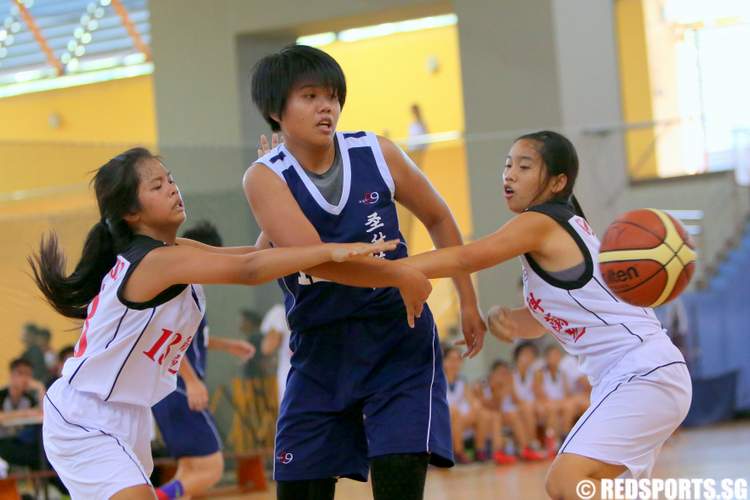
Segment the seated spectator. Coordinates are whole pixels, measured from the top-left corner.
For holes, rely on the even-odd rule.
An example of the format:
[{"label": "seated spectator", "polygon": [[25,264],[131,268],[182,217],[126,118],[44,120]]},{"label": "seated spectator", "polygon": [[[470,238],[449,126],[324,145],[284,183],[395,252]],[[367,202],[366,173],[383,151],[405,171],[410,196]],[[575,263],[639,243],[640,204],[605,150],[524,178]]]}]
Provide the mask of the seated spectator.
[{"label": "seated spectator", "polygon": [[[45,394],[45,389],[43,385],[32,377],[32,364],[23,358],[17,358],[10,363],[10,372],[9,385],[0,390],[0,435],[0,457],[11,465],[28,467],[34,470],[38,470],[49,465],[44,457],[41,436],[41,424],[42,412],[41,401]],[[68,493],[59,477],[53,477],[50,482],[63,494]],[[22,421],[36,420],[40,423],[24,425]]]},{"label": "seated spectator", "polygon": [[574,420],[578,418],[588,409],[590,402],[591,385],[587,376],[580,370],[578,362],[576,358],[565,353],[560,361],[560,371],[564,374],[571,392],[571,396],[575,402]]},{"label": "seated spectator", "polygon": [[[487,425],[479,425],[479,410],[478,403],[471,393],[467,384],[460,376],[463,360],[457,347],[445,346],[443,355],[444,371],[447,382],[447,396],[450,413],[452,436],[455,460],[459,464],[465,464],[470,462],[465,450],[465,439],[474,436],[476,443],[484,443],[487,438]],[[481,460],[487,457],[480,454],[477,458]]]},{"label": "seated spectator", "polygon": [[513,353],[515,368],[512,375],[514,390],[518,398],[517,405],[519,415],[529,440],[529,447],[533,450],[537,451],[541,450],[541,443],[537,436],[537,427],[546,421],[545,407],[536,400],[534,388],[535,374],[542,362],[539,358],[539,349],[532,341],[523,341],[516,346]]},{"label": "seated spectator", "polygon": [[[525,461],[544,460],[544,455],[530,448],[528,432],[519,414],[518,408],[519,400],[514,388],[512,372],[509,365],[504,361],[498,360],[493,363],[489,376],[480,389],[479,394],[484,408],[492,413],[499,415],[500,429],[499,438],[493,433],[494,461],[500,465],[516,462],[516,453],[519,458]],[[506,426],[510,431],[516,446],[512,448],[503,440],[503,430]]]},{"label": "seated spectator", "polygon": [[560,365],[562,354],[560,347],[556,344],[551,344],[545,348],[545,364],[535,373],[535,394],[538,404],[542,409],[541,414],[545,415],[545,447],[549,457],[554,458],[562,441],[571,429],[577,412],[577,403],[573,396],[566,374],[561,370]]},{"label": "seated spectator", "polygon": [[10,362],[10,377],[8,386],[0,390],[0,456],[11,465],[17,465],[40,468],[40,425],[16,425],[17,421],[38,418],[41,425],[42,410],[40,405],[41,399],[44,395],[44,388],[41,383],[33,379],[31,363],[21,357]]}]

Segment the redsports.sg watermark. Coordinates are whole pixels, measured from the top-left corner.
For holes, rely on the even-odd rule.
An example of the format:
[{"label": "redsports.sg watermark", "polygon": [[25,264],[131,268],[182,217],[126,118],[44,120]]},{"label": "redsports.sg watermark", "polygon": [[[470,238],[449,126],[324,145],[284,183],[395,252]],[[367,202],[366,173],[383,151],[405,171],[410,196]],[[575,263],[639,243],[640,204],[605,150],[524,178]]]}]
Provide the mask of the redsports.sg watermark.
[{"label": "redsports.sg watermark", "polygon": [[634,500],[638,499],[651,500],[663,499],[668,500],[748,500],[748,481],[743,479],[678,478],[660,479],[644,479],[617,478],[613,479],[603,479],[598,482],[587,480],[580,481],[577,485],[576,490],[579,497],[583,500],[597,499],[606,500]]}]

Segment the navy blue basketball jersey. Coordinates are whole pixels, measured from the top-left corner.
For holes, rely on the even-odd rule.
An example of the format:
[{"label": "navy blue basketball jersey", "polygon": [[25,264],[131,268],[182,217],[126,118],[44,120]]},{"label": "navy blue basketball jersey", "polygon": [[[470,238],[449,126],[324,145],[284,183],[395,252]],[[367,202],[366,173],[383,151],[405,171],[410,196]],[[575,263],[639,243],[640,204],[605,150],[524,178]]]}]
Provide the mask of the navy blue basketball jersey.
[{"label": "navy blue basketball jersey", "polygon": [[[341,199],[337,205],[332,205],[325,199],[298,162],[283,143],[256,161],[272,169],[286,184],[302,211],[318,232],[323,242],[373,242],[379,240],[399,239],[401,243],[396,249],[378,256],[393,260],[407,256],[407,244],[400,232],[394,197],[395,186],[376,137],[373,133],[361,131],[352,133],[338,132],[334,135],[341,151],[343,167],[343,182]],[[285,299],[288,320],[291,329],[297,331],[348,318],[365,318],[389,314],[404,307],[399,292],[396,288],[363,288],[340,285],[298,272],[279,280]]]},{"label": "navy blue basketball jersey", "polygon": [[[196,374],[201,380],[205,380],[207,350],[209,337],[209,330],[205,313],[193,338],[193,340],[185,354]],[[180,388],[185,389],[185,383],[182,377],[178,376],[177,384]]]}]

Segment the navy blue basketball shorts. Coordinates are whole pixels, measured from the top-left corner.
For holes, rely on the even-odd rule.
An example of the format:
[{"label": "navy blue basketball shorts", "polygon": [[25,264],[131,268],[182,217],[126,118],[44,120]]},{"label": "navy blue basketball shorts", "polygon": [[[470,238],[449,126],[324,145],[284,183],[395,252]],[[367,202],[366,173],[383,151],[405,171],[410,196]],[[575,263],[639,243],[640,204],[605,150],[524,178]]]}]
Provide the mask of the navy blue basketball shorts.
[{"label": "navy blue basketball shorts", "polygon": [[431,314],[426,306],[414,329],[409,329],[403,310],[386,317],[347,320],[292,334],[291,344],[293,352],[290,371],[277,425],[274,479],[291,481],[341,477],[367,481],[370,459],[391,454],[429,453],[433,465],[448,467],[453,465],[449,411],[438,334]]},{"label": "navy blue basketball shorts", "polygon": [[174,458],[207,456],[221,450],[222,444],[214,420],[209,411],[205,410],[198,412],[191,410],[188,405],[187,395],[179,386],[176,390],[152,407],[152,411],[170,456]]}]

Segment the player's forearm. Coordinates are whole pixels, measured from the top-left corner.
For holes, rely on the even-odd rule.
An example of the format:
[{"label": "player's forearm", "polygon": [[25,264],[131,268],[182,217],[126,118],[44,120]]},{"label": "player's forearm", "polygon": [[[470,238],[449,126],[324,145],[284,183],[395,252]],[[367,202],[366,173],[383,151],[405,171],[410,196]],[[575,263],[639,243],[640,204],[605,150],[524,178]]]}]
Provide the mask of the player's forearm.
[{"label": "player's forearm", "polygon": [[185,356],[182,360],[178,373],[182,377],[186,384],[190,384],[200,381],[190,362]]},{"label": "player's forearm", "polygon": [[445,248],[411,256],[403,260],[403,263],[415,268],[431,279],[435,278],[454,277],[466,275],[465,270],[461,262],[462,254],[460,245],[455,247]]},{"label": "player's forearm", "polygon": [[215,350],[228,351],[232,346],[235,340],[226,338],[210,336],[207,347],[211,350]]},{"label": "player's forearm", "polygon": [[402,263],[395,261],[371,257],[364,259],[359,259],[355,262],[333,263],[327,263],[305,270],[306,274],[340,284],[357,287],[371,287],[375,288],[388,287],[399,287],[402,277],[400,271]]},{"label": "player's forearm", "polygon": [[215,253],[231,254],[236,255],[247,254],[259,250],[254,246],[244,246],[222,247],[217,247],[199,242],[194,240],[178,237],[175,242],[179,245],[188,246]]},{"label": "player's forearm", "polygon": [[304,269],[309,269],[331,261],[331,250],[324,244],[318,244],[304,247],[295,247],[275,248],[257,251],[247,256],[251,266],[249,284],[260,284],[292,274]]},{"label": "player's forearm", "polygon": [[[447,212],[441,219],[427,227],[429,233],[436,248],[443,248],[463,245],[463,240],[457,224],[451,213]],[[476,306],[477,300],[475,290],[471,281],[470,274],[466,273],[454,274],[452,280],[459,296],[460,302],[462,307],[472,307]]]}]

